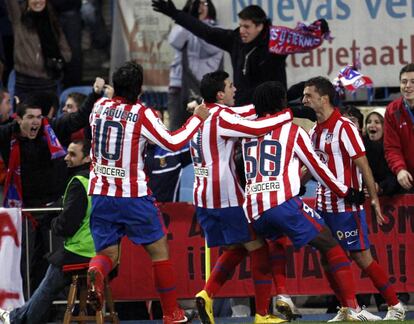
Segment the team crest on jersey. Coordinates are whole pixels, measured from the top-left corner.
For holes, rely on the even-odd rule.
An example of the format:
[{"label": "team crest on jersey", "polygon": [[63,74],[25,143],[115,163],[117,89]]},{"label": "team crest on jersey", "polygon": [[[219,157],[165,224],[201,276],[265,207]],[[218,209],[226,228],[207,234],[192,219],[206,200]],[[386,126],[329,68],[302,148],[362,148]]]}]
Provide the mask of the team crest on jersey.
[{"label": "team crest on jersey", "polygon": [[328,155],[324,152],[320,150],[316,149],[315,152],[321,161],[322,163],[327,164],[328,164],[329,159]]},{"label": "team crest on jersey", "polygon": [[331,144],[331,143],[333,139],[333,133],[327,133],[325,137],[325,140],[326,144]]}]

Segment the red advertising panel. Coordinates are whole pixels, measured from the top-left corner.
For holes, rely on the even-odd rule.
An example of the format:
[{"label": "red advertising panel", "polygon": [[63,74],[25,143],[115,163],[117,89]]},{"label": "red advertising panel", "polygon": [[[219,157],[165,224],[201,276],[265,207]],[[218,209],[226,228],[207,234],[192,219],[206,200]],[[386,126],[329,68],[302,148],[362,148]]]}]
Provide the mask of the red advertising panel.
[{"label": "red advertising panel", "polygon": [[[382,226],[378,225],[370,207],[366,206],[367,217],[370,233],[369,237],[373,254],[388,275],[390,282],[394,283],[397,291],[414,292],[414,257],[412,248],[414,244],[414,195],[405,195],[391,198],[383,198],[381,206],[387,223]],[[187,203],[167,203],[160,206],[169,232],[168,236],[171,257],[175,267],[175,273],[171,274],[177,276],[178,293],[180,298],[192,298],[203,286],[205,280],[204,265],[205,248],[202,232],[196,220],[194,206]],[[152,268],[150,259],[142,247],[134,245],[126,239],[122,243],[121,263],[119,275],[112,283],[114,297],[119,300],[129,300],[158,299],[158,296],[152,284]],[[309,246],[296,251],[290,244],[287,250],[287,274],[288,278],[287,286],[291,295],[301,295],[328,294],[332,292],[324,276],[318,253]],[[253,291],[250,276],[250,265],[247,257],[236,269],[231,278],[220,291],[220,296],[242,296],[253,295]],[[354,275],[359,293],[376,291],[370,280],[354,265]],[[211,251],[211,260],[212,268],[220,250],[214,247]],[[304,199],[309,205],[313,207],[313,199]]]}]

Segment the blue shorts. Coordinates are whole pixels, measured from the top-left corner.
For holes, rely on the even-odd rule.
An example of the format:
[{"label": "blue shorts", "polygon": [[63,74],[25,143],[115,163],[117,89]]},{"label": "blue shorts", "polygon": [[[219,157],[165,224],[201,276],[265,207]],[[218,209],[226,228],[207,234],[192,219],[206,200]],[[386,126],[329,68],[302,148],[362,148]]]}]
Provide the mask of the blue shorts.
[{"label": "blue shorts", "polygon": [[197,207],[196,214],[197,212],[197,219],[204,232],[208,247],[226,246],[236,244],[249,242],[255,240],[256,238],[251,226],[248,222],[242,207],[233,207],[214,209]]},{"label": "blue shorts", "polygon": [[364,210],[352,212],[331,213],[327,212],[319,212],[324,219],[326,223],[331,230],[332,233],[344,250],[348,251],[363,250],[369,249],[370,245],[368,237],[368,228],[366,220],[366,215]]},{"label": "blue shorts", "polygon": [[150,244],[162,238],[167,232],[165,228],[161,213],[154,203],[155,199],[151,196],[147,196],[135,198],[128,198],[94,195],[92,197],[92,209],[90,221],[91,231],[95,246],[96,251],[100,251],[110,246],[119,244],[122,237],[126,235],[134,244]]},{"label": "blue shorts", "polygon": [[283,233],[288,236],[296,248],[302,247],[317,237],[325,224],[321,216],[315,211],[307,205],[298,197],[293,197],[280,205],[267,210],[262,214],[260,218],[253,222],[253,227],[258,235],[271,239],[275,238],[276,233],[279,235]]}]

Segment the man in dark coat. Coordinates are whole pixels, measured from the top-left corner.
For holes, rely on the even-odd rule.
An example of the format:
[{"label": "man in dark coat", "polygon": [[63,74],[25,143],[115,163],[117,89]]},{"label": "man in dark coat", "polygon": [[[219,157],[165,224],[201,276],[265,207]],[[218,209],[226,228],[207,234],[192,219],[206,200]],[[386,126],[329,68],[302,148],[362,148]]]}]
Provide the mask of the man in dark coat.
[{"label": "man in dark coat", "polygon": [[[241,10],[238,14],[239,20],[239,27],[234,30],[208,26],[197,20],[189,14],[177,9],[171,0],[153,0],[152,5],[155,11],[162,13],[174,19],[176,23],[180,25],[202,39],[226,51],[230,54],[233,71],[233,78],[234,84],[237,90],[235,97],[235,105],[239,106],[251,103],[252,94],[256,87],[266,81],[279,81],[287,88],[286,73],[286,59],[287,55],[280,55],[269,52],[269,30],[271,22],[262,8],[256,5],[250,5]],[[288,100],[292,100],[301,96],[303,89],[303,84],[298,84],[290,88],[288,92]],[[321,20],[322,32],[329,30],[328,26],[325,20]]]}]

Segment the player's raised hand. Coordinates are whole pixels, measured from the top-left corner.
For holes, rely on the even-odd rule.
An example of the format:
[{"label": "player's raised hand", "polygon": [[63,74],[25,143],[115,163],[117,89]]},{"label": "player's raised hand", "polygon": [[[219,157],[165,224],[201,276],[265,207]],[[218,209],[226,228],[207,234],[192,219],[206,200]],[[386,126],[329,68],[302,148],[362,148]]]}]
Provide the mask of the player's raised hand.
[{"label": "player's raised hand", "polygon": [[103,78],[97,77],[96,77],[94,85],[93,84],[93,89],[95,93],[99,94],[103,92],[105,84],[105,80]]},{"label": "player's raised hand", "polygon": [[199,105],[194,109],[194,113],[193,114],[198,116],[199,117],[203,120],[205,120],[207,119],[209,115],[209,111],[205,104],[204,103]]},{"label": "player's raised hand", "polygon": [[111,86],[107,84],[105,84],[104,87],[104,93],[105,97],[109,98],[110,100],[113,97],[114,93],[114,88]]},{"label": "player's raised hand", "polygon": [[172,18],[176,16],[178,12],[178,11],[172,0],[152,0],[152,6],[154,11],[159,12]]},{"label": "player's raised hand", "polygon": [[193,113],[198,104],[196,100],[194,100],[192,101],[188,103],[187,102],[187,107],[186,109],[188,113]]}]

